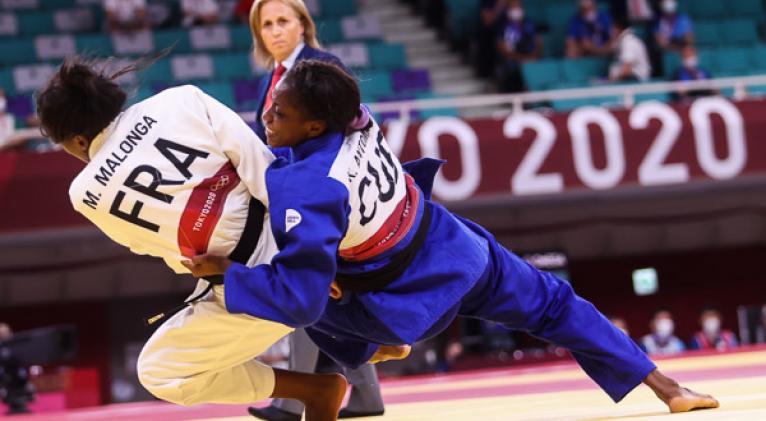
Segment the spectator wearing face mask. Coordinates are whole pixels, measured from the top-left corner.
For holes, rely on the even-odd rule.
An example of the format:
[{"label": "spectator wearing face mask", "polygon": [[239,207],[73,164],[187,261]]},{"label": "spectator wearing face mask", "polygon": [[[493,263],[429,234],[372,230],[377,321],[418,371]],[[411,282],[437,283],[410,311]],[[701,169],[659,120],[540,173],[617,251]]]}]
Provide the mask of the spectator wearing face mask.
[{"label": "spectator wearing face mask", "polygon": [[614,33],[618,35],[615,42],[614,60],[609,69],[609,79],[612,81],[647,81],[651,75],[651,67],[646,47],[644,43],[633,31],[625,18],[618,17],[614,21],[613,27]]},{"label": "spectator wearing face mask", "polygon": [[663,0],[660,4],[660,9],[661,13],[655,23],[653,31],[656,43],[660,49],[678,51],[686,46],[693,45],[694,41],[694,36],[692,22],[690,18],[685,14],[677,11],[678,4],[676,0]]},{"label": "spectator wearing face mask", "polygon": [[524,85],[521,72],[521,66],[523,62],[539,59],[542,49],[542,41],[536,30],[535,23],[524,17],[524,10],[520,0],[509,0],[503,23],[499,28],[497,42],[496,42],[498,54],[501,59],[498,72],[498,80],[501,90],[505,92],[519,92],[524,89]]},{"label": "spectator wearing face mask", "polygon": [[652,333],[643,337],[640,344],[649,355],[670,355],[679,353],[685,350],[685,345],[679,338],[673,335],[674,329],[674,324],[672,314],[667,310],[657,310],[654,315],[650,325]]},{"label": "spectator wearing face mask", "polygon": [[[706,80],[711,78],[711,74],[707,70],[700,67],[697,52],[695,46],[688,45],[681,50],[682,61],[681,65],[676,71],[672,78],[675,81],[685,81]],[[708,89],[687,90],[682,89],[672,94],[673,100],[685,102],[690,101],[697,97],[701,96],[712,95],[716,93],[714,90]]]},{"label": "spectator wearing face mask", "polygon": [[729,330],[722,329],[721,322],[722,321],[720,311],[713,307],[707,307],[702,310],[699,320],[702,330],[696,333],[691,341],[690,349],[705,349],[709,350],[714,349],[721,351],[733,349],[738,347],[738,342],[735,334]]},{"label": "spectator wearing face mask", "polygon": [[610,54],[611,50],[610,46],[610,42],[612,38],[612,26],[611,19],[606,12],[597,10],[595,0],[579,0],[579,12],[571,19],[566,40],[566,57],[573,58],[584,56],[602,56]]}]

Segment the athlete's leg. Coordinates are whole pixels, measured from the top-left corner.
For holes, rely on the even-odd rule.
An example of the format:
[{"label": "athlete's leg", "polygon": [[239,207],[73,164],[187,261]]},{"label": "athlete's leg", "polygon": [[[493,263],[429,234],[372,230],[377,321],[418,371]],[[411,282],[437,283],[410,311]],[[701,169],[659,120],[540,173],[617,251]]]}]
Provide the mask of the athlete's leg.
[{"label": "athlete's leg", "polygon": [[461,313],[503,323],[513,329],[525,330],[534,335],[569,349],[586,373],[604,389],[614,401],[618,401],[639,384],[645,382],[674,410],[673,398],[681,398],[684,403],[677,402],[675,409],[690,406],[687,410],[698,407],[710,407],[718,404],[713,398],[705,395],[696,395],[690,400],[684,389],[673,382],[661,381],[667,378],[658,373],[655,366],[633,341],[613,325],[589,302],[576,295],[569,283],[550,274],[538,270],[499,245],[490,243],[490,267],[478,286],[467,296]]},{"label": "athlete's leg", "polygon": [[[145,345],[139,357],[137,366],[139,379],[146,389],[159,398],[182,405],[191,405],[199,403],[244,403],[258,401],[268,397],[291,397],[302,399],[306,397],[301,388],[295,389],[291,387],[295,381],[311,387],[317,382],[325,386],[338,383],[337,375],[320,377],[312,374],[300,374],[284,377],[281,371],[276,377],[273,369],[252,359],[292,330],[287,326],[241,314],[232,314],[225,309],[223,286],[216,286],[207,296],[173,316],[156,331]],[[316,388],[310,403],[316,407],[307,408],[307,418],[312,411],[312,418],[318,420],[336,419],[327,416],[326,403],[336,402],[345,391],[339,393],[336,387]],[[323,403],[317,404],[318,397],[325,399]],[[315,418],[318,411],[325,418]],[[204,281],[197,288],[204,288]]]}]

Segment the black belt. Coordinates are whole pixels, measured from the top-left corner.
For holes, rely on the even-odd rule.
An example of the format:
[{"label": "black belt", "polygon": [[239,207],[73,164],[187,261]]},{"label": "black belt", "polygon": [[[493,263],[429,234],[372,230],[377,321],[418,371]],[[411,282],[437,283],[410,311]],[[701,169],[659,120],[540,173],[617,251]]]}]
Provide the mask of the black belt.
[{"label": "black belt", "polygon": [[[248,209],[248,214],[244,229],[238,242],[234,249],[228,256],[230,260],[242,264],[246,264],[256,247],[262,231],[265,212],[265,208],[263,204],[255,198],[251,198]],[[208,282],[208,286],[199,294],[172,309],[144,319],[145,324],[149,326],[165,318],[173,315],[187,306],[192,304],[202,298],[211,290],[214,285],[221,285],[225,282],[223,275],[214,275],[202,278]]]},{"label": "black belt", "polygon": [[336,273],[335,281],[342,290],[358,293],[381,291],[392,282],[400,277],[409,266],[421,248],[427,236],[431,220],[431,210],[427,203],[424,203],[424,211],[419,226],[410,243],[407,247],[395,254],[387,264],[374,270],[356,274],[348,274]]}]

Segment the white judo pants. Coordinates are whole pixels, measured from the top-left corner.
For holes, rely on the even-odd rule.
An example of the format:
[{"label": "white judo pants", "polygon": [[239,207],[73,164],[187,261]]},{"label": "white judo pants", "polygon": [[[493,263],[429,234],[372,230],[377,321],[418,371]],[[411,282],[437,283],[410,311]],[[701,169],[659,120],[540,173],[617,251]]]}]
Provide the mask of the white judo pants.
[{"label": "white judo pants", "polygon": [[[275,379],[273,369],[253,359],[294,329],[287,326],[242,314],[232,314],[226,310],[224,300],[224,286],[215,286],[211,292],[197,302],[174,315],[159,327],[144,346],[137,361],[137,371],[140,382],[150,393],[163,400],[182,405],[192,405],[202,403],[252,403],[269,397],[273,392]],[[201,293],[208,283],[199,280],[195,294]]]}]

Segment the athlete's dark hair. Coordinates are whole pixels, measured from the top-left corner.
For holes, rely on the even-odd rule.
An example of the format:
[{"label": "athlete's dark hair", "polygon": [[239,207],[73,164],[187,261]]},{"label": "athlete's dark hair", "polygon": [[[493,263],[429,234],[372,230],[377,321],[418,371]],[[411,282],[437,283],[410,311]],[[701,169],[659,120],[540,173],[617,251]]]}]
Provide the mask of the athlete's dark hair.
[{"label": "athlete's dark hair", "polygon": [[125,74],[145,69],[170,51],[171,47],[154,54],[140,58],[112,74],[106,75],[107,61],[99,67],[94,60],[78,56],[66,59],[41,91],[36,93],[36,106],[42,132],[55,143],[59,143],[79,134],[91,140],[114,120],[120,113],[128,96],[115,80]]},{"label": "athlete's dark hair", "polygon": [[287,74],[282,83],[289,87],[291,96],[310,118],[325,121],[328,132],[337,132],[344,131],[359,113],[360,101],[360,91],[356,80],[337,65],[329,62],[318,60],[305,60],[297,63]]}]

